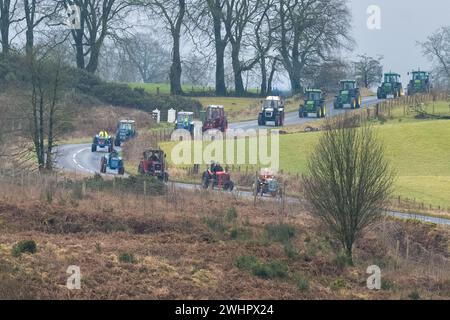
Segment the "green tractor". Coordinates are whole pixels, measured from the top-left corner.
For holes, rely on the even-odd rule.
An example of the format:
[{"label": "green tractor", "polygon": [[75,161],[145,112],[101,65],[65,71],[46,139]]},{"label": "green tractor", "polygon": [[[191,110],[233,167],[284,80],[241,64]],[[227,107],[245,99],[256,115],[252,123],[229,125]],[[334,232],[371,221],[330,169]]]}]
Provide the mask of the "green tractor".
[{"label": "green tractor", "polygon": [[299,106],[299,117],[302,118],[311,117],[324,118],[326,115],[325,94],[321,90],[317,89],[309,89],[305,91],[305,99],[304,104]]},{"label": "green tractor", "polygon": [[412,75],[412,79],[410,81],[408,85],[408,95],[411,96],[417,93],[430,93],[432,87],[430,81],[430,73],[428,72],[422,71],[418,70],[420,71],[411,71],[413,72],[407,74]]},{"label": "green tractor", "polygon": [[380,87],[378,88],[377,93],[377,98],[380,99],[394,99],[400,97],[404,95],[402,84],[400,79],[401,77],[399,74],[395,73],[386,73],[384,76],[384,80]]},{"label": "green tractor", "polygon": [[350,108],[353,109],[361,108],[361,102],[362,98],[361,94],[360,89],[357,85],[356,80],[341,80],[340,83],[340,87],[339,94],[335,98],[334,105],[334,109]]}]

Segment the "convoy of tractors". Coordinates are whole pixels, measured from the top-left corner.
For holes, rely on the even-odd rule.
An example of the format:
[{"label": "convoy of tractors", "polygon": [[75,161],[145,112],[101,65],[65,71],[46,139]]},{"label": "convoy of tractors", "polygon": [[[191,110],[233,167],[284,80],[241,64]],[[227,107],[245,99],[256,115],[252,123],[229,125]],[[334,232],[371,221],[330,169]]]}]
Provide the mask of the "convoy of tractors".
[{"label": "convoy of tractors", "polygon": [[[113,147],[119,147],[124,143],[137,136],[136,124],[134,120],[119,120],[116,132],[113,137],[106,131],[101,131],[93,138],[92,153],[100,150],[107,151],[107,155],[101,157],[100,172],[104,174],[112,171],[120,175],[125,175],[124,162],[118,151]],[[145,151],[138,167],[138,175],[153,176],[163,182],[168,182],[169,177],[165,153],[159,149]],[[261,102],[261,109],[258,115],[258,126],[274,125],[276,127],[282,127],[285,123],[285,99],[280,96],[269,96]],[[298,112],[299,118],[323,118],[327,116],[327,102],[325,93],[321,90],[312,88],[304,90],[304,98],[299,107]],[[361,91],[356,80],[347,79],[339,81],[339,90],[333,101],[333,109],[359,109],[362,105],[362,96]],[[202,186],[205,190],[209,188],[217,190],[232,191],[236,188],[229,172],[218,163],[213,163],[202,174]],[[228,122],[224,107],[219,105],[210,105],[199,115],[202,122],[202,132],[213,130],[218,130],[224,134],[228,128]],[[273,197],[282,197],[282,191],[276,175],[268,169],[262,169],[253,186],[253,192],[255,196],[269,195]],[[397,73],[390,72],[384,74],[383,81],[377,91],[377,99],[393,99],[403,96],[404,92],[400,77]],[[407,87],[407,94],[410,95],[430,93],[432,88],[429,72],[417,70],[407,74],[412,76]],[[175,123],[175,129],[187,130],[193,137],[195,127],[194,112],[179,111],[176,116]]]}]

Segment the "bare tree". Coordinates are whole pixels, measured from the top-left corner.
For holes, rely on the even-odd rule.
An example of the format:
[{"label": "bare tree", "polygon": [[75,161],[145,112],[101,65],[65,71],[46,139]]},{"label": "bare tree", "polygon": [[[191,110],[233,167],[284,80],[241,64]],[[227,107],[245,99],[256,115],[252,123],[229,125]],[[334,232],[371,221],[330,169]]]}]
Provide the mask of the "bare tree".
[{"label": "bare tree", "polygon": [[351,262],[354,243],[362,236],[365,230],[381,217],[391,194],[394,175],[384,155],[384,148],[378,140],[373,130],[368,124],[364,124],[359,128],[355,127],[358,123],[353,123],[357,118],[347,115],[328,121],[328,130],[324,132],[308,163],[308,175],[304,177],[305,185],[305,196],[312,209],[313,214],[317,216],[328,228],[331,234],[339,240],[347,256]]},{"label": "bare tree", "polygon": [[0,42],[2,45],[2,54],[8,54],[10,49],[10,29],[13,24],[20,22],[24,18],[18,17],[17,13],[19,1],[17,0],[0,0],[0,29],[1,37]]},{"label": "bare tree", "polygon": [[425,42],[420,43],[423,49],[424,55],[428,57],[431,61],[435,63],[439,74],[444,75],[448,83],[450,83],[450,27],[443,27],[430,36],[428,38]]},{"label": "bare tree", "polygon": [[131,63],[138,71],[142,79],[142,81],[146,83],[166,81],[170,68],[170,52],[164,49],[161,42],[154,38],[151,34],[145,33],[138,33],[136,34],[121,40],[119,43]]},{"label": "bare tree", "polygon": [[32,58],[34,45],[35,45],[35,32],[38,27],[56,15],[59,10],[61,10],[62,6],[60,3],[52,0],[23,0],[24,15],[26,24],[26,30],[25,28],[26,38],[25,49],[27,57]]},{"label": "bare tree", "polygon": [[277,6],[277,16],[278,26],[276,34],[276,46],[282,58],[282,62],[289,75],[291,86],[293,92],[300,92],[302,75],[304,69],[308,64],[317,63],[317,60],[323,59],[332,52],[343,46],[347,42],[351,40],[349,33],[351,15],[347,5],[347,1],[337,0],[281,0]]},{"label": "bare tree", "polygon": [[189,55],[183,62],[184,66],[184,76],[189,84],[197,86],[204,86],[208,84],[210,79],[208,69],[209,66],[202,57],[198,56],[194,54]]},{"label": "bare tree", "polygon": [[252,32],[252,37],[254,30],[250,28],[259,14],[264,14],[269,8],[269,6],[263,8],[262,13],[263,1],[261,0],[225,0],[225,9],[222,15],[223,22],[231,45],[231,56],[235,87],[235,94],[239,96],[246,94],[242,76],[243,72],[249,71],[257,64],[260,59],[258,54],[254,57],[246,61],[244,61],[242,52],[245,46],[246,37],[248,37],[250,32]]},{"label": "bare tree", "polygon": [[371,87],[380,83],[382,79],[383,73],[383,68],[381,62],[383,58],[380,56],[376,58],[371,57],[365,54],[358,56],[358,60],[353,63],[354,70],[355,76],[357,81],[366,88],[371,88]]},{"label": "bare tree", "polygon": [[186,0],[142,0],[145,5],[150,9],[152,15],[160,17],[165,23],[165,25],[171,35],[172,41],[172,64],[170,70],[170,90],[172,95],[179,95],[183,94],[181,82],[182,70],[181,51],[180,53],[181,43],[182,28],[185,22],[186,9]]},{"label": "bare tree", "polygon": [[61,63],[61,59],[56,58],[56,60],[49,54],[39,55],[35,48],[32,58],[28,59],[31,82],[30,85],[30,99],[28,104],[24,106],[23,113],[28,120],[29,124],[24,136],[32,141],[36,157],[39,170],[52,170],[54,159],[54,147],[59,135],[65,127],[68,115],[64,108],[63,97],[65,82],[65,76],[68,74],[64,70]]},{"label": "bare tree", "polygon": [[72,4],[77,5],[80,9],[80,24],[78,29],[74,29],[70,31],[73,39],[73,47],[75,48],[76,64],[79,69],[84,69],[92,73],[96,72],[98,67],[100,53],[104,42],[107,37],[116,37],[118,33],[126,27],[123,25],[126,15],[132,10],[132,6],[129,1],[113,0],[61,0],[66,8]]}]

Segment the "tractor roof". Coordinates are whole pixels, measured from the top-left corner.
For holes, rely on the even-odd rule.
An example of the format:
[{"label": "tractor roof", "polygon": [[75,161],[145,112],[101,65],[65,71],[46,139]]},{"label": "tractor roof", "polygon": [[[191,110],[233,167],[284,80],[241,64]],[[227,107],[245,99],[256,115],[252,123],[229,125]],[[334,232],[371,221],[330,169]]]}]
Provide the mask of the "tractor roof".
[{"label": "tractor roof", "polygon": [[430,72],[417,70],[416,71],[412,71],[413,74],[423,74],[421,73],[426,74],[427,74]]},{"label": "tractor roof", "polygon": [[282,99],[278,96],[268,96],[266,99],[266,101],[279,101]]},{"label": "tractor roof", "polygon": [[179,113],[178,111],[178,115],[192,115],[195,113],[191,112],[180,111]]},{"label": "tractor roof", "polygon": [[129,124],[133,124],[136,122],[133,120],[120,120],[120,123]]},{"label": "tractor roof", "polygon": [[349,79],[345,79],[340,81],[342,83],[356,83],[356,80]]},{"label": "tractor roof", "polygon": [[389,72],[391,73],[385,73],[385,76],[399,76],[400,78],[400,74]]},{"label": "tractor roof", "polygon": [[306,93],[313,92],[322,93],[322,90],[318,89],[308,89],[305,91]]},{"label": "tractor roof", "polygon": [[206,108],[215,109],[224,109],[224,106],[220,105],[210,105]]}]

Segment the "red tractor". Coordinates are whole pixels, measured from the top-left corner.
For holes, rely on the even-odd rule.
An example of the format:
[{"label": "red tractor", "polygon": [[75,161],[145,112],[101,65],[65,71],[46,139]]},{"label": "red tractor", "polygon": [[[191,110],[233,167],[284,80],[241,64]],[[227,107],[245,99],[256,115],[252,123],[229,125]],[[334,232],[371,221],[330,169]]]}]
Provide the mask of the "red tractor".
[{"label": "red tractor", "polygon": [[202,186],[204,189],[208,189],[210,185],[212,189],[218,188],[218,190],[233,191],[234,187],[234,183],[231,180],[230,174],[223,169],[219,164],[213,164],[210,169],[208,169],[203,173],[202,182]]},{"label": "red tractor", "polygon": [[162,150],[148,150],[143,153],[143,158],[140,162],[138,169],[138,173],[141,175],[145,175],[157,177],[160,180],[166,182],[168,181],[169,176],[167,172],[166,162],[165,160],[166,156]]},{"label": "red tractor", "polygon": [[208,105],[205,115],[205,117],[202,129],[203,132],[210,130],[215,129],[219,130],[224,133],[228,129],[228,125],[227,118],[225,114],[224,107],[215,105],[210,105],[209,107]]}]

